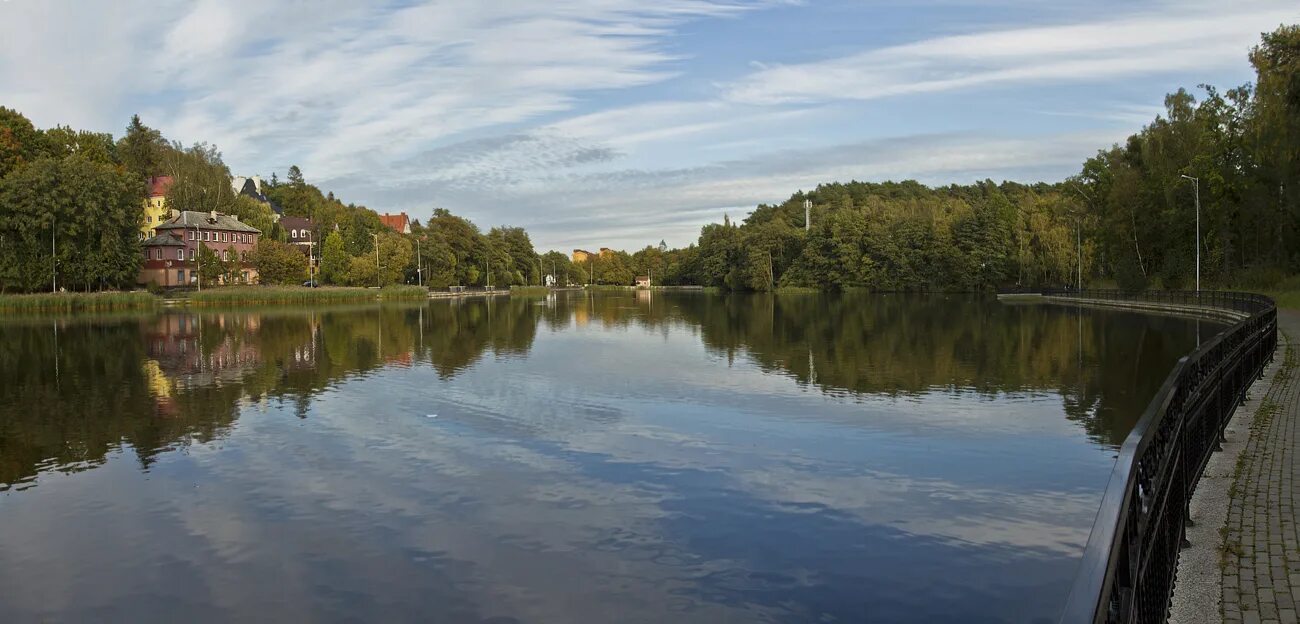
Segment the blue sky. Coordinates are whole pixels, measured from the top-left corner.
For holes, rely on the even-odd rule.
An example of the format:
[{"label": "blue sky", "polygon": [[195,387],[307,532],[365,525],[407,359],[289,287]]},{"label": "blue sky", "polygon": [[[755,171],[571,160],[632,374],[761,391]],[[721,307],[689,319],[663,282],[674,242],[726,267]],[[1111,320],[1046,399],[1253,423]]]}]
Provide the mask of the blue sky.
[{"label": "blue sky", "polygon": [[349,201],[422,219],[441,206],[487,227],[504,224],[526,226],[539,250],[690,243],[703,225],[828,181],[908,179],[937,184],[983,180],[1056,181],[1077,171],[1081,160],[1141,127],[1159,113],[1165,93],[1204,82],[1228,88],[1251,80],[1246,54],[1262,32],[1300,19],[1295,0],[1142,2],[912,1],[585,0],[546,2],[462,0],[392,2],[134,1],[1,0],[0,5],[0,105],[18,108],[41,127],[64,124],[119,134],[135,111],[173,140],[215,143],[236,175],[281,173],[297,163],[310,181]]}]

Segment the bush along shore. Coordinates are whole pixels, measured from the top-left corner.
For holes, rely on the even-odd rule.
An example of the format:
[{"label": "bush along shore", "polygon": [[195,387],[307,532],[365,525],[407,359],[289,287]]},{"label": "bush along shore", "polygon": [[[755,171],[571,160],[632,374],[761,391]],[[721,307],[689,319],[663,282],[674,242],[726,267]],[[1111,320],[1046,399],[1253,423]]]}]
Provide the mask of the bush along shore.
[{"label": "bush along shore", "polygon": [[159,305],[161,299],[147,292],[110,292],[84,293],[64,292],[11,295],[0,295],[0,310],[14,312],[51,312],[104,311],[142,309],[149,309]]}]

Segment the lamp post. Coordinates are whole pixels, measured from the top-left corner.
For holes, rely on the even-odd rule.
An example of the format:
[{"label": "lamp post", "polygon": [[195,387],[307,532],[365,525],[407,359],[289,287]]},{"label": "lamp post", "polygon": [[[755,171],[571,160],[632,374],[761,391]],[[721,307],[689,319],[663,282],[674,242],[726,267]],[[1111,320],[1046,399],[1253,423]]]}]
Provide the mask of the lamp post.
[{"label": "lamp post", "polygon": [[422,278],[422,258],[420,250],[420,238],[416,237],[417,257],[417,282],[419,286],[423,287]]},{"label": "lamp post", "polygon": [[1180,177],[1193,181],[1194,186],[1194,190],[1196,217],[1196,290],[1199,294],[1200,288],[1200,257],[1199,214],[1199,178],[1181,174]]},{"label": "lamp post", "polygon": [[55,220],[51,218],[51,260],[52,282],[52,292],[57,294],[57,257],[55,233]]},{"label": "lamp post", "polygon": [[373,234],[375,241],[376,265],[376,280],[377,288],[381,288],[380,281],[380,274],[379,265],[380,261],[379,256],[379,235],[376,233]]}]

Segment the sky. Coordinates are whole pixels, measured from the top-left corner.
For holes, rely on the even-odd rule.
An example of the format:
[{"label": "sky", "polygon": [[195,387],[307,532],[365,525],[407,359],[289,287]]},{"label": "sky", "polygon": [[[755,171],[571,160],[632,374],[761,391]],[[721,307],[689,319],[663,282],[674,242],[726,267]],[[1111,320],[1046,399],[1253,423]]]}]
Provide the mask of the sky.
[{"label": "sky", "polygon": [[1225,89],[1252,81],[1247,55],[1260,33],[1300,19],[1295,0],[1073,1],[975,0],[552,0],[408,0],[396,2],[237,0],[83,2],[67,0],[0,0],[0,104],[22,111],[39,127],[62,125],[121,134],[133,112],[173,141],[215,143],[234,174],[271,176],[298,164],[307,180],[347,201],[424,220],[439,206],[487,227],[524,226],[539,250],[610,247],[633,250],[664,240],[674,247],[694,242],[702,224],[743,217],[759,203],[776,203],[823,182],[915,179],[930,184],[969,183],[977,180],[1058,181],[1078,171],[1083,160],[1141,128],[1161,112],[1165,93],[1208,83]]}]

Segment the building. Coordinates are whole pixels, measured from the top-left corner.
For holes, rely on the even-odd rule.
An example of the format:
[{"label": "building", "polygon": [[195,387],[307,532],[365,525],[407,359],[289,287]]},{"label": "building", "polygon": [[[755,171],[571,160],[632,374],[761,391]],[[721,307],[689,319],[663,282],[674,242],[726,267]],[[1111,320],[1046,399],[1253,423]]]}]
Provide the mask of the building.
[{"label": "building", "polygon": [[257,280],[256,269],[244,260],[246,254],[254,250],[261,232],[255,228],[239,221],[237,216],[181,210],[154,228],[158,233],[142,242],[144,261],[137,281],[142,284],[155,283],[163,287],[186,286],[198,283],[198,250],[200,245],[210,248],[224,258],[237,260],[236,281],[250,284]]},{"label": "building", "polygon": [[650,288],[651,284],[649,276],[637,276],[634,283],[636,288]]},{"label": "building", "polygon": [[316,251],[319,233],[319,229],[316,223],[306,218],[287,216],[280,219],[280,224],[284,229],[288,238],[288,242],[310,257],[316,257],[320,254]]},{"label": "building", "polygon": [[144,218],[140,226],[140,239],[146,239],[156,235],[155,227],[166,219],[168,214],[166,207],[166,195],[173,183],[173,178],[169,176],[157,176],[147,180],[148,190],[143,209]]},{"label": "building", "polygon": [[572,255],[572,262],[576,264],[584,263],[593,258],[597,255],[583,249],[574,249]]},{"label": "building", "polygon": [[387,214],[381,214],[379,217],[383,225],[396,232],[403,234],[411,234],[410,220],[405,211],[395,215]]},{"label": "building", "polygon": [[612,258],[615,252],[611,249],[606,247],[601,247],[599,251],[599,257],[602,259],[608,259]]},{"label": "building", "polygon": [[231,181],[231,186],[236,195],[243,195],[251,198],[270,207],[274,215],[274,219],[278,221],[283,215],[283,210],[281,206],[275,202],[271,201],[263,192],[262,179],[258,176],[247,177],[241,176],[234,176]]}]

